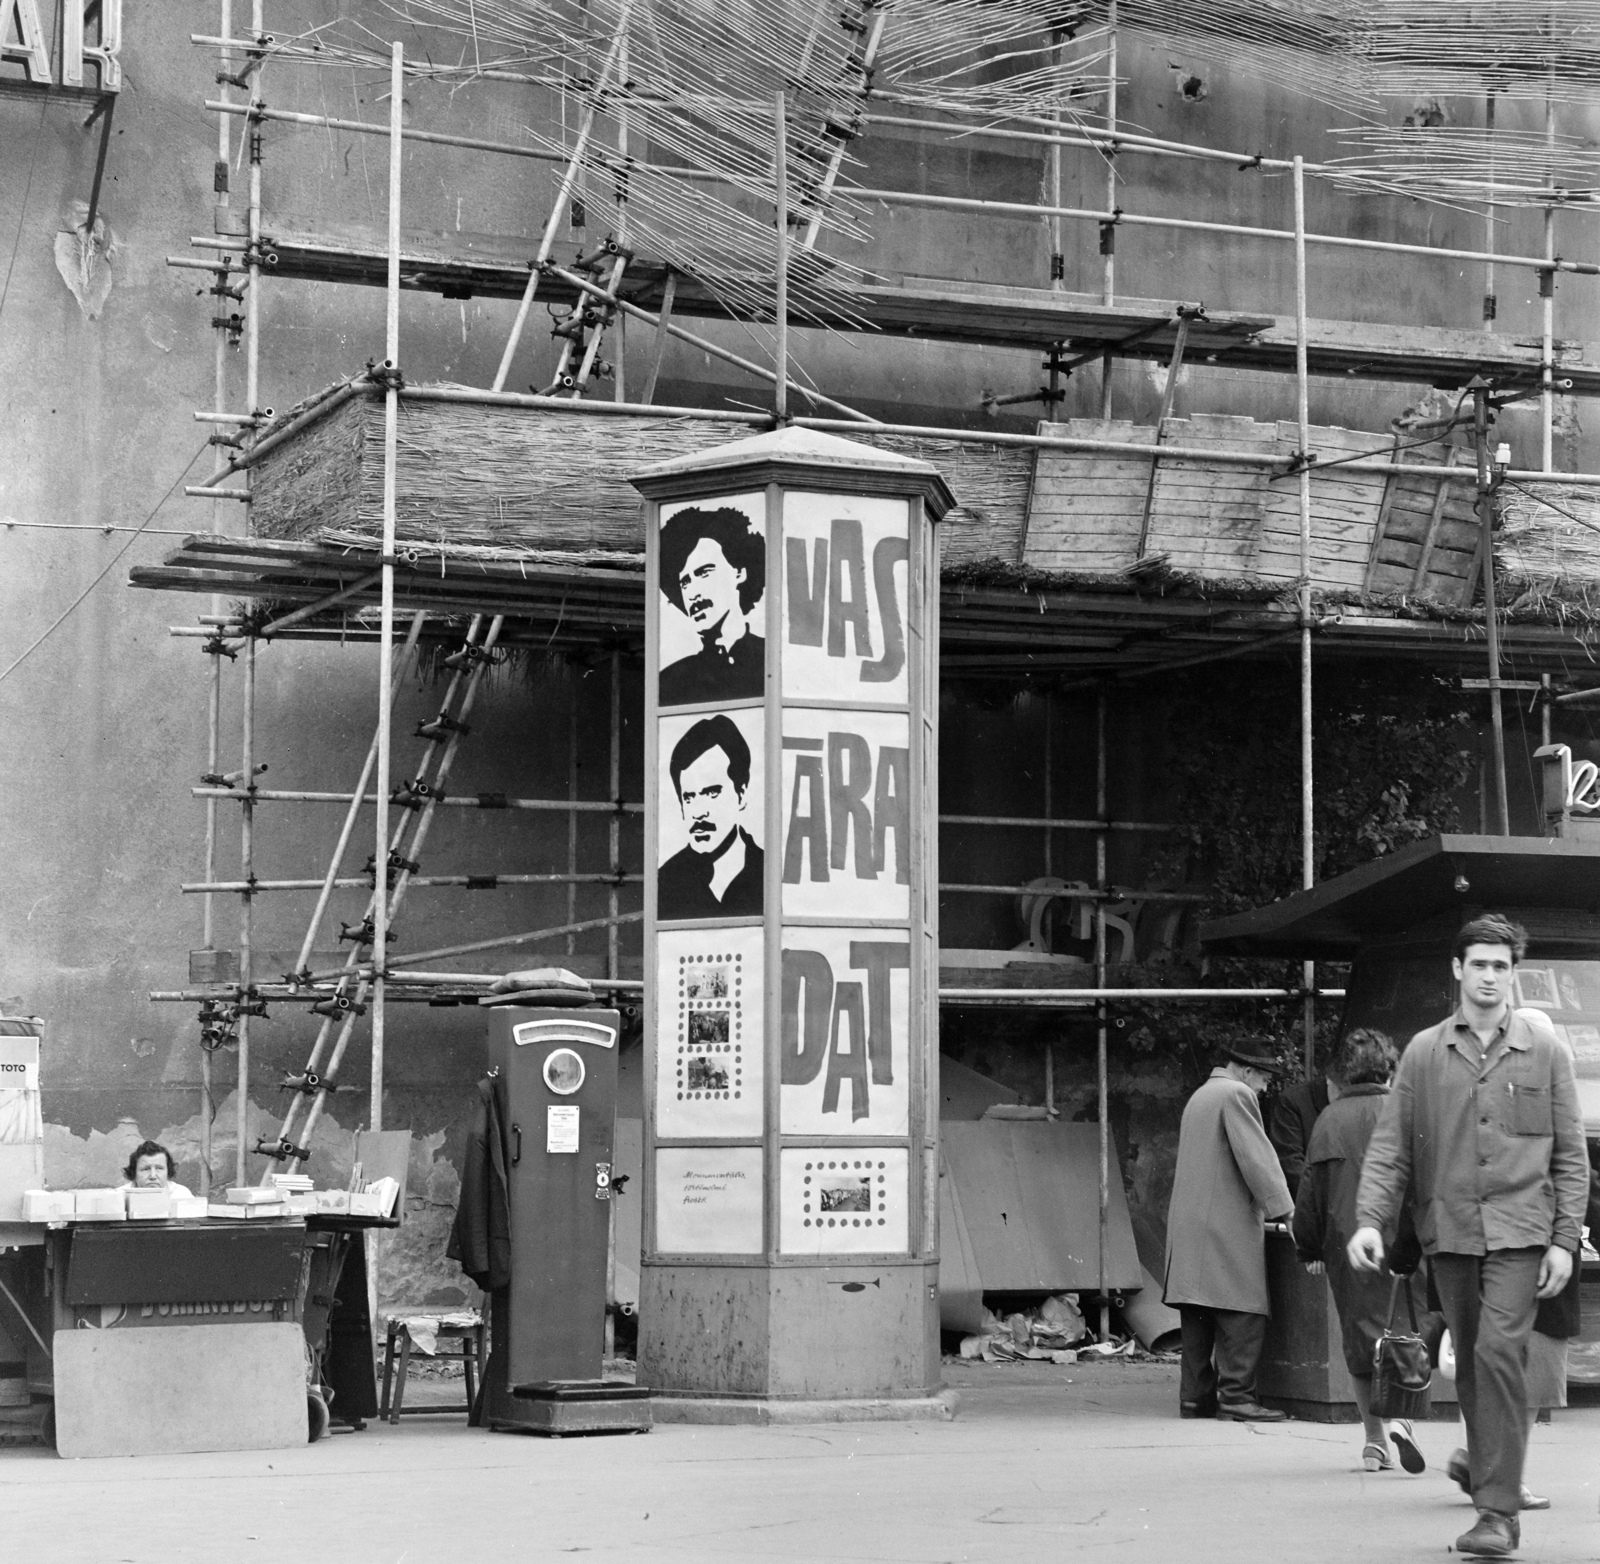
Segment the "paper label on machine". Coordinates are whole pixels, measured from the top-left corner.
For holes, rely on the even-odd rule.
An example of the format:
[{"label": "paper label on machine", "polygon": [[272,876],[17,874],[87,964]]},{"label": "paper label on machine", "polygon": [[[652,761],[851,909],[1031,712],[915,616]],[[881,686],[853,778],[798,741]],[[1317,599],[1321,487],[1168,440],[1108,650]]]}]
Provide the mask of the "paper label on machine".
[{"label": "paper label on machine", "polygon": [[894,930],[786,928],[782,958],[780,1127],[783,1133],[875,1136],[904,1134],[909,1122],[910,943],[904,934]]},{"label": "paper label on machine", "polygon": [[579,1151],[580,1111],[576,1105],[549,1105],[547,1109],[547,1153],[558,1154],[575,1154]]},{"label": "paper label on machine", "polygon": [[783,858],[783,913],[792,917],[907,919],[909,915],[911,842],[909,720],[904,714],[786,708],[782,746]]},{"label": "paper label on machine", "polygon": [[782,679],[785,698],[840,699],[899,705],[908,701],[907,648],[909,545],[909,507],[905,500],[876,497],[789,493],[784,504],[784,636]]}]

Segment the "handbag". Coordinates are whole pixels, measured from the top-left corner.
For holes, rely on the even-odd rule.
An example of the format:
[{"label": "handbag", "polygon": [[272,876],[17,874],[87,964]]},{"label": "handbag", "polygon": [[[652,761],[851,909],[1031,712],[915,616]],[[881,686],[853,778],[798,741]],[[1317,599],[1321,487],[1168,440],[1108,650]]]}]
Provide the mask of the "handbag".
[{"label": "handbag", "polygon": [[[1432,1369],[1427,1343],[1419,1331],[1414,1298],[1408,1278],[1395,1277],[1392,1285],[1388,1321],[1374,1348],[1372,1410],[1382,1418],[1427,1418],[1430,1410]],[[1403,1290],[1411,1323],[1409,1331],[1395,1330],[1396,1305]]]}]

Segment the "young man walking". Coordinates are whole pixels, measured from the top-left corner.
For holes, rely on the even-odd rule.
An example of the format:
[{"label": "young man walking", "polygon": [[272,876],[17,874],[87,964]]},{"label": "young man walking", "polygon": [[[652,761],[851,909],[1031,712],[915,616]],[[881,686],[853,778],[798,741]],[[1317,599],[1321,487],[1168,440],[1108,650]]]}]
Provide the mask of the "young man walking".
[{"label": "young man walking", "polygon": [[1527,1428],[1525,1357],[1537,1301],[1560,1293],[1575,1263],[1587,1201],[1588,1165],[1572,1063],[1553,1035],[1532,1027],[1512,1010],[1515,967],[1527,949],[1524,929],[1496,913],[1465,924],[1455,940],[1453,970],[1459,986],[1459,1006],[1447,1020],[1416,1035],[1406,1049],[1368,1149],[1357,1199],[1357,1228],[1347,1248],[1352,1267],[1366,1272],[1380,1268],[1409,1188],[1419,1240],[1432,1265],[1436,1289],[1456,1345],[1458,1395],[1469,1433],[1472,1493],[1479,1519],[1454,1545],[1462,1553],[1489,1557],[1509,1555],[1520,1546],[1519,1507]]}]

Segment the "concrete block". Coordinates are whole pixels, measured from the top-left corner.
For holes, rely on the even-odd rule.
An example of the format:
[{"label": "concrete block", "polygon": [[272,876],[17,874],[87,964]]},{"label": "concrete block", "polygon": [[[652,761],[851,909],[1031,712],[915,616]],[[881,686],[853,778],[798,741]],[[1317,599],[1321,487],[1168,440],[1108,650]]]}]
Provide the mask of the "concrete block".
[{"label": "concrete block", "polygon": [[298,1323],[174,1325],[56,1332],[53,1342],[58,1453],[68,1458],[206,1451],[282,1449],[308,1442],[304,1336]]}]

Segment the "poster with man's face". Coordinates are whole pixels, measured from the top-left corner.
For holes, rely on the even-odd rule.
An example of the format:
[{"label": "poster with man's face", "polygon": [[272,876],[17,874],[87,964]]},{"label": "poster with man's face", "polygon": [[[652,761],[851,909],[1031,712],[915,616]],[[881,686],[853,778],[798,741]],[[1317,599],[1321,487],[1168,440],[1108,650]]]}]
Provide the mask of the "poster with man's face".
[{"label": "poster with man's face", "polygon": [[766,547],[764,532],[764,495],[755,493],[662,506],[659,542],[660,584],[662,596],[658,701],[662,708],[761,698],[764,692]]},{"label": "poster with man's face", "polygon": [[759,709],[664,717],[658,720],[659,767],[657,916],[660,921],[761,916],[764,905],[763,801],[765,796],[763,757],[764,713]]}]

